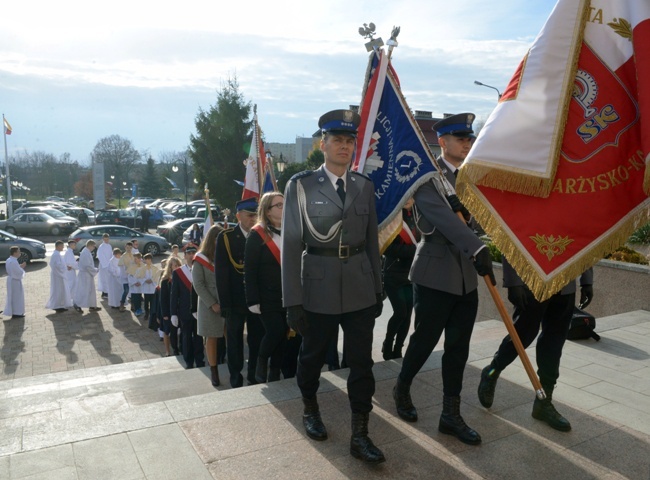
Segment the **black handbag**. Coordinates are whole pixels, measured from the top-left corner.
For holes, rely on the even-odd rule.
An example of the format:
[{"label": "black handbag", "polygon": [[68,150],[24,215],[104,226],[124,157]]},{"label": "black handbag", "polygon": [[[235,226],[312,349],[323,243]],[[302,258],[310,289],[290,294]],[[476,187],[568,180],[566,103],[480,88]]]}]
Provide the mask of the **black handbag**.
[{"label": "black handbag", "polygon": [[575,306],[567,338],[570,340],[576,340],[592,338],[597,341],[600,341],[600,336],[595,332],[596,322],[594,316]]}]

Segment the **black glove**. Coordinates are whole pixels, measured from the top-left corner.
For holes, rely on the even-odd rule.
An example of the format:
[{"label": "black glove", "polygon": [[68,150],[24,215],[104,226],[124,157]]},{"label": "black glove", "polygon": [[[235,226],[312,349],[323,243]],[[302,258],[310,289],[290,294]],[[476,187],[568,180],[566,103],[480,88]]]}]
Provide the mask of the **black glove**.
[{"label": "black glove", "polygon": [[593,298],[593,285],[582,285],[581,287],[580,304],[580,308],[584,308],[588,306],[591,302]]},{"label": "black glove", "polygon": [[453,194],[446,197],[454,213],[461,212],[463,216],[467,222],[471,219],[471,215],[469,211],[464,207],[456,195]]},{"label": "black glove", "polygon": [[303,336],[303,332],[307,330],[308,326],[305,316],[305,313],[302,305],[297,305],[295,306],[288,307],[287,312],[287,323],[291,329],[292,329]]},{"label": "black glove", "polygon": [[375,316],[375,318],[378,318],[381,314],[383,310],[383,295],[381,294],[376,294]]},{"label": "black glove", "polygon": [[229,319],[231,315],[233,309],[225,307],[227,308],[222,307],[221,310],[221,316],[225,319]]},{"label": "black glove", "polygon": [[480,276],[483,277],[487,275],[490,277],[491,282],[493,286],[496,286],[496,281],[493,270],[492,261],[489,251],[488,247],[484,247],[478,252],[474,258],[474,266]]},{"label": "black glove", "polygon": [[528,292],[526,287],[522,285],[523,286],[518,286],[508,287],[508,299],[513,305],[516,309],[524,311],[528,303]]}]

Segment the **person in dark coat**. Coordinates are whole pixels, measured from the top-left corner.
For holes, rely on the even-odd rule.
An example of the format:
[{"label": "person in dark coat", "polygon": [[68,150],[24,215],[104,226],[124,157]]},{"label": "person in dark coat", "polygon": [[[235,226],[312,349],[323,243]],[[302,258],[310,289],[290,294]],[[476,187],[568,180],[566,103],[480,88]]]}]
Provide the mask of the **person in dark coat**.
[{"label": "person in dark coat", "polygon": [[170,303],[171,324],[177,328],[180,324],[182,335],[182,353],[188,369],[205,366],[203,339],[197,332],[197,320],[193,314],[197,312],[198,297],[193,287],[192,282],[191,266],[197,249],[189,245],[184,252],[185,264],[172,272]]},{"label": "person in dark coat", "polygon": [[[249,310],[256,314],[260,314],[265,333],[260,344],[255,376],[256,382],[263,383],[280,380],[281,367],[287,340],[288,327],[286,321],[286,311],[282,305],[281,264],[281,230],[284,196],[278,192],[268,192],[262,196],[258,209],[258,222],[251,231],[246,241],[245,256],[245,270],[244,274],[246,299]],[[270,370],[268,370],[270,360]]]},{"label": "person in dark coat", "polygon": [[176,356],[180,355],[178,340],[178,328],[171,325],[171,315],[170,311],[171,305],[171,284],[173,271],[182,266],[180,260],[175,257],[171,257],[165,260],[166,261],[160,281],[160,308],[161,328],[164,335],[163,339],[167,356],[173,355]]},{"label": "person in dark coat", "polygon": [[148,206],[144,205],[143,206],[141,210],[142,226],[141,231],[145,233],[148,233],[149,227],[149,222],[151,214],[151,211],[146,207]]},{"label": "person in dark coat", "polygon": [[[576,280],[570,282],[558,292],[543,302],[539,302],[517,274],[505,257],[503,257],[503,284],[508,290],[508,298],[515,308],[513,315],[514,326],[525,349],[537,336],[536,353],[539,379],[546,396],[542,401],[536,397],[533,405],[532,418],[543,421],[553,428],[560,431],[571,431],[571,423],[556,410],[552,402],[552,396],[559,374],[560,360],[563,347],[567,337],[574,310],[576,294]],[[492,407],[497,380],[501,372],[517,358],[517,353],[509,334],[503,340],[491,363],[482,370],[478,391],[479,400],[484,407],[488,408]],[[580,277],[581,292],[580,301],[581,307],[586,307],[593,299],[593,269],[589,268]]]},{"label": "person in dark coat", "polygon": [[416,227],[412,210],[414,201],[411,197],[405,204],[402,210],[403,225],[399,234],[391,243],[384,252],[383,277],[384,287],[394,313],[388,321],[385,339],[382,346],[382,355],[385,360],[402,358],[402,350],[405,339],[408,334],[413,308],[413,288],[408,276],[416,250],[416,246],[419,239],[419,233]]},{"label": "person in dark coat", "polygon": [[228,367],[230,375],[230,383],[233,388],[243,387],[243,376],[241,372],[244,366],[244,327],[246,327],[249,353],[247,372],[247,380],[250,385],[256,384],[255,372],[260,344],[264,331],[259,315],[249,311],[246,302],[244,283],[244,265],[246,240],[257,219],[257,211],[258,203],[256,198],[248,198],[237,202],[236,206],[238,223],[236,227],[224,230],[217,238],[215,253],[215,272],[218,296],[220,300],[221,312],[222,317],[226,319],[226,335]]}]

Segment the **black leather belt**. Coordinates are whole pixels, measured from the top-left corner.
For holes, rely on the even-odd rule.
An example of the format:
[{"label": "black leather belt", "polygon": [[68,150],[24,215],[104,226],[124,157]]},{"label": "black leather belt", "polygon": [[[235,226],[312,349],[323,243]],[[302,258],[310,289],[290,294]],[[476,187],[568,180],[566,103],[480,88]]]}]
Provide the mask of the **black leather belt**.
[{"label": "black leather belt", "polygon": [[451,245],[452,243],[444,237],[443,237],[439,235],[423,235],[422,239],[426,243],[438,244],[443,245]]},{"label": "black leather belt", "polygon": [[312,246],[307,246],[307,252],[308,254],[324,256],[337,257],[341,259],[345,259],[358,254],[365,251],[365,242],[357,246],[341,245],[337,248],[318,247]]}]

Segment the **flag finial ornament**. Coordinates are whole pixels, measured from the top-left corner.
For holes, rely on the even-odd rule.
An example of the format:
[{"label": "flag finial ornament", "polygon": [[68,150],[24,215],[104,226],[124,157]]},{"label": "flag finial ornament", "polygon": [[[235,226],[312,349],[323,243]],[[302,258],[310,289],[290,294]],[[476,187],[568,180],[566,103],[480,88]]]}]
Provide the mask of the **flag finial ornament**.
[{"label": "flag finial ornament", "polygon": [[358,31],[361,36],[370,40],[369,42],[365,44],[366,48],[368,52],[381,48],[385,44],[381,38],[373,38],[376,33],[376,28],[374,23],[371,22],[367,24],[365,22],[362,27],[360,27]]}]

